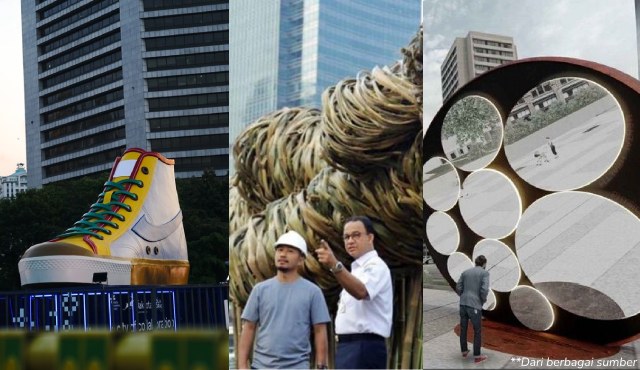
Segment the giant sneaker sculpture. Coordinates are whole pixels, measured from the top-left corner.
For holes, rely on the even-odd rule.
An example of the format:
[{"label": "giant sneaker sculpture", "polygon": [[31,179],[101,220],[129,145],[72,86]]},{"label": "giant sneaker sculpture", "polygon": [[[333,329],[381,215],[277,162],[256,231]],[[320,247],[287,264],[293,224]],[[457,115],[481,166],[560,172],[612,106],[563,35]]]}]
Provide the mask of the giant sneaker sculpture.
[{"label": "giant sneaker sculpture", "polygon": [[117,158],[109,178],[97,202],[70,228],[53,240],[30,247],[19,262],[19,269],[22,285],[54,283],[58,284],[75,283],[93,283],[95,273],[106,274],[107,285],[169,284],[187,284],[189,265],[181,212],[176,189],[173,166],[174,162],[157,153],[136,149],[128,149],[121,158]]}]

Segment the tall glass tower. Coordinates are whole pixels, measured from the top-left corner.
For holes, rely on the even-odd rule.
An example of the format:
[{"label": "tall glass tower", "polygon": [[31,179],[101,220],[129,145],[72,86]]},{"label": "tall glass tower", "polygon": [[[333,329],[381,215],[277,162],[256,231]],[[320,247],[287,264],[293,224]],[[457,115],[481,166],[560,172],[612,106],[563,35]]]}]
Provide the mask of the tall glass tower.
[{"label": "tall glass tower", "polygon": [[30,186],[37,187],[54,182],[110,169],[116,156],[121,155],[126,148],[135,147],[156,151],[176,160],[176,177],[198,176],[208,169],[221,176],[228,174],[228,100],[229,0],[22,0],[22,12],[28,173]]},{"label": "tall glass tower", "polygon": [[398,1],[394,0],[235,0],[230,2],[230,106],[230,145],[245,126],[264,114],[286,106],[309,106],[320,107],[322,92],[345,77],[354,77],[360,70],[368,70],[377,65],[389,65],[401,58],[400,48],[408,44],[417,31],[420,23],[421,0]]}]

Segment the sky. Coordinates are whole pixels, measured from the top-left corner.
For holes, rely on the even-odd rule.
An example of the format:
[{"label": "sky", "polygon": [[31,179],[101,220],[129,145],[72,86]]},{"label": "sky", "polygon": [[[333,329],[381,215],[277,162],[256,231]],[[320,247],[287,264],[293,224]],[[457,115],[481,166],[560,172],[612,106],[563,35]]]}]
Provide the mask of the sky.
[{"label": "sky", "polygon": [[638,51],[637,46],[634,1],[630,0],[480,0],[424,0],[423,6],[424,28],[424,124],[426,129],[442,104],[440,67],[453,42],[456,37],[465,37],[470,30],[514,37],[519,59],[544,56],[556,56],[571,57],[593,61],[616,68],[634,77],[638,77]]},{"label": "sky", "polygon": [[15,171],[17,163],[26,163],[26,150],[24,118],[24,86],[23,82],[21,13],[19,0],[0,0],[0,35],[2,35],[2,56],[0,60],[0,176],[6,176],[11,174]]}]

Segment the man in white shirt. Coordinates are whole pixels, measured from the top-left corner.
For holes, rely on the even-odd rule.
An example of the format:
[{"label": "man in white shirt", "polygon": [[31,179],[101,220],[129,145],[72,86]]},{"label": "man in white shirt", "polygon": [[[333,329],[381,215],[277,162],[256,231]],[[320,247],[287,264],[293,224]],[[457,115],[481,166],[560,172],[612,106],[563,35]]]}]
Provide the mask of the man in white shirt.
[{"label": "man in white shirt", "polygon": [[341,369],[382,369],[387,368],[387,355],[385,339],[390,337],[393,311],[393,296],[390,270],[374,249],[373,243],[375,238],[373,225],[370,219],[364,216],[355,216],[346,220],[343,233],[344,244],[347,252],[354,260],[351,265],[351,272],[344,268],[342,262],[338,261],[326,241],[322,240],[321,246],[315,250],[320,263],[329,268],[343,288],[340,297],[335,325],[335,329],[338,339],[338,347],[336,353],[336,368]]}]

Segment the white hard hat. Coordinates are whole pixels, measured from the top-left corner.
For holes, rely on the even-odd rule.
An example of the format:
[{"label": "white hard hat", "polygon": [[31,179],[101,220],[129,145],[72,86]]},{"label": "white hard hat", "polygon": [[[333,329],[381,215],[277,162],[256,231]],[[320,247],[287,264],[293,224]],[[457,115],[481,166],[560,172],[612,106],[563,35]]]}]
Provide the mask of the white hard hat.
[{"label": "white hard hat", "polygon": [[280,245],[285,245],[293,247],[299,249],[302,253],[305,257],[307,253],[307,245],[303,237],[298,233],[294,231],[290,231],[280,236],[274,245],[274,249]]}]

